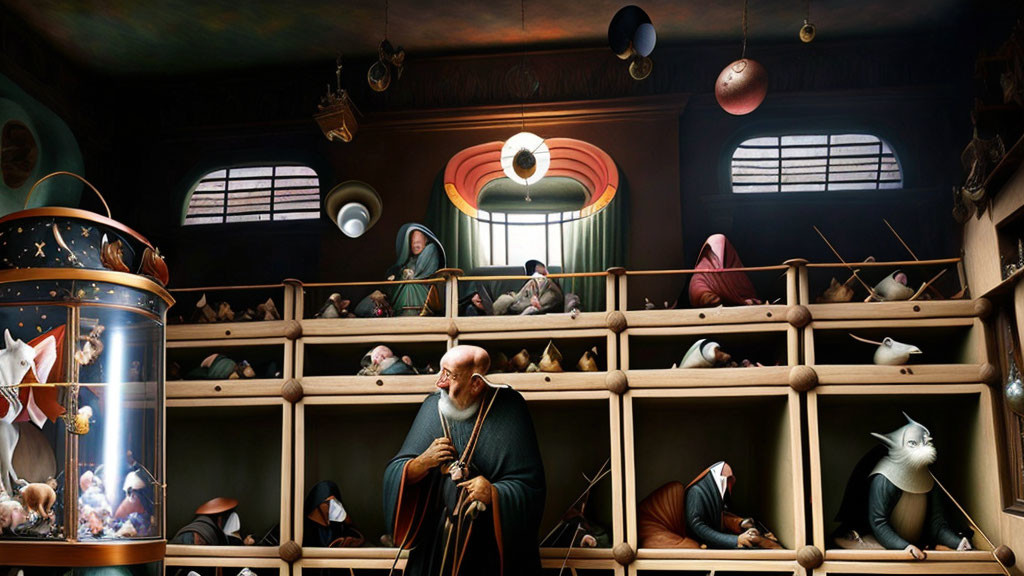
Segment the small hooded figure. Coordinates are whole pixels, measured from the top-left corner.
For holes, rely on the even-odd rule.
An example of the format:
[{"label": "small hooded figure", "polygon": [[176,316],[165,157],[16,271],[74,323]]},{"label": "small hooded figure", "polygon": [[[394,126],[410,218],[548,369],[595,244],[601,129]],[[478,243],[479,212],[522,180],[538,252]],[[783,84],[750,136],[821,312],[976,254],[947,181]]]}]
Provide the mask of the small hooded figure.
[{"label": "small hooded figure", "polygon": [[886,435],[871,433],[884,444],[870,451],[854,468],[837,518],[842,524],[834,536],[837,545],[843,548],[906,550],[914,559],[925,559],[924,548],[940,546],[959,551],[972,549],[970,539],[973,533],[967,529],[966,535],[960,535],[951,528],[945,512],[944,497],[929,469],[937,456],[930,431],[905,414],[908,424]]},{"label": "small hooded figure", "polygon": [[249,535],[243,539],[239,534],[240,528],[240,520],[236,510],[239,501],[231,498],[218,497],[206,502],[197,509],[193,521],[181,528],[168,543],[173,544],[198,545],[253,545],[255,540]]},{"label": "small hooded figure", "polygon": [[306,497],[304,505],[304,527],[303,546],[312,547],[359,547],[365,542],[364,536],[355,526],[342,503],[340,491],[337,485],[331,481],[320,481],[312,487]]}]

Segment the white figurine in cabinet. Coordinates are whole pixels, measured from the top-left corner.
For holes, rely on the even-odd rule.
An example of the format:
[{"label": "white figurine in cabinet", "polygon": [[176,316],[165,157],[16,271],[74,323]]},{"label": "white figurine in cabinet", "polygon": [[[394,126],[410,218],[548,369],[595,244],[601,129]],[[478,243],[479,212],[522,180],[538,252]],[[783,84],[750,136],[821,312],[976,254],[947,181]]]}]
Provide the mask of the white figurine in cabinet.
[{"label": "white figurine in cabinet", "polygon": [[922,351],[916,346],[896,341],[890,337],[884,338],[882,342],[875,341],[863,338],[850,334],[851,337],[861,342],[872,344],[877,346],[873,360],[875,364],[895,366],[906,364],[912,355],[922,354]]}]

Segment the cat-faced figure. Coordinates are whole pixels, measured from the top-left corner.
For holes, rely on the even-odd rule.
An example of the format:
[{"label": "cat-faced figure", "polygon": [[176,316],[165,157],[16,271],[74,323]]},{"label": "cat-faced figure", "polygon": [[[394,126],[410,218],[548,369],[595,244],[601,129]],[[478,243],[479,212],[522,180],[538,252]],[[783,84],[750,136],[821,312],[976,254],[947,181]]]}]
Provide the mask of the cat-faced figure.
[{"label": "cat-faced figure", "polygon": [[916,422],[904,413],[908,423],[895,431],[885,435],[875,433],[871,434],[888,447],[888,458],[893,462],[911,469],[925,469],[936,461],[937,454],[930,431],[924,426]]},{"label": "cat-faced figure", "polygon": [[0,394],[8,403],[8,409],[6,414],[0,414],[0,418],[10,422],[19,413],[22,407],[19,397],[19,385],[30,369],[34,369],[34,363],[35,353],[33,348],[20,340],[14,340],[8,329],[4,330],[5,349],[0,352]]}]

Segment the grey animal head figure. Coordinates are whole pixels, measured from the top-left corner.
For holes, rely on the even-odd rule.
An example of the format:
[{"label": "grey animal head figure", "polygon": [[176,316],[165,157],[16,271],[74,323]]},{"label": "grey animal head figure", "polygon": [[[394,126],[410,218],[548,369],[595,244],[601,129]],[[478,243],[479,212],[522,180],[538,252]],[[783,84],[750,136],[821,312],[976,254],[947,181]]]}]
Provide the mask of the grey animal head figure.
[{"label": "grey animal head figure", "polygon": [[905,413],[903,413],[908,423],[902,427],[886,435],[874,433],[871,434],[888,447],[888,457],[895,462],[911,468],[919,468],[926,467],[935,462],[937,454],[930,431],[924,426],[916,422]]}]

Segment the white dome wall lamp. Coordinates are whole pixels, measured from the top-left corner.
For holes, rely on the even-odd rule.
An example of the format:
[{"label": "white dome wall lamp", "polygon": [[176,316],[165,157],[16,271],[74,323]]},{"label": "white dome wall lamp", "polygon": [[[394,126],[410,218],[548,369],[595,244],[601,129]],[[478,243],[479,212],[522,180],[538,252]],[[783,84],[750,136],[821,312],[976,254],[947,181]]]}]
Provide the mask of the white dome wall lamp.
[{"label": "white dome wall lamp", "polygon": [[382,201],[375,189],[365,182],[350,180],[335,186],[327,195],[325,199],[325,211],[343,233],[350,238],[359,238],[379,220],[382,212]]}]

